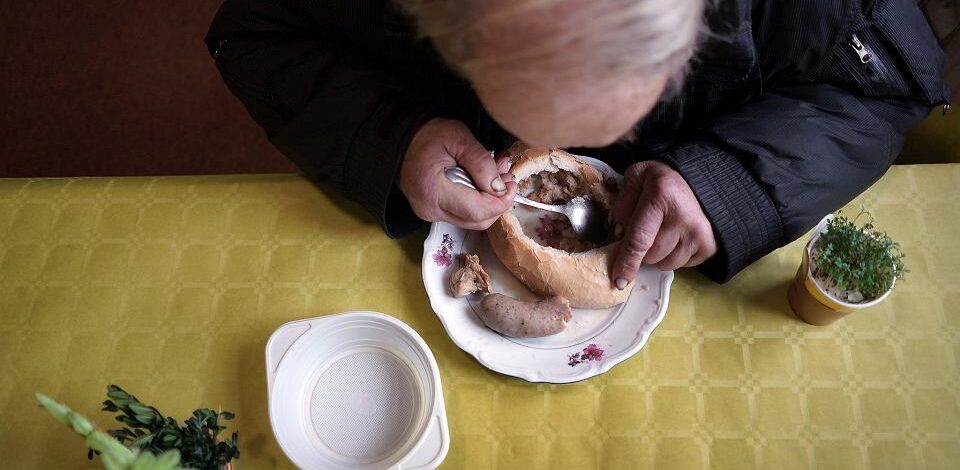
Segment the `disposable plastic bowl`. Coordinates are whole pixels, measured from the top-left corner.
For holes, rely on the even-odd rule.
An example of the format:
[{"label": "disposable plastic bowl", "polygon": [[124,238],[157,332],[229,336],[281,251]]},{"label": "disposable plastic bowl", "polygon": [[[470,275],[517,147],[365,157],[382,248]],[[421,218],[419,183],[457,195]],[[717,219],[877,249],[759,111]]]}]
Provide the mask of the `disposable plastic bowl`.
[{"label": "disposable plastic bowl", "polygon": [[269,410],[272,429],[280,446],[293,463],[304,469],[332,470],[349,469],[433,469],[441,463],[449,447],[449,438],[439,374],[435,359],[423,339],[405,323],[382,313],[365,312],[350,312],[288,323],[277,329],[267,343],[266,352]]}]

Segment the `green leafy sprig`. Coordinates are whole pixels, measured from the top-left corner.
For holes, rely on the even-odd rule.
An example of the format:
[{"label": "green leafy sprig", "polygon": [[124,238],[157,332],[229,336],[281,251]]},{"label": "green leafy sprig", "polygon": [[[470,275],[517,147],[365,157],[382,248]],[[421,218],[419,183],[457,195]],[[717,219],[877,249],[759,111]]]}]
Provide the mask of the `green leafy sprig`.
[{"label": "green leafy sprig", "polygon": [[[875,229],[873,217],[867,211],[861,211],[856,218],[850,220],[839,212],[829,222],[827,228],[814,243],[812,253],[816,262],[816,270],[813,274],[818,278],[832,280],[840,289],[859,292],[867,300],[875,299],[887,291],[896,279],[902,278],[907,271],[903,261],[905,255],[898,244],[886,233]],[[867,217],[867,222],[859,227],[856,222],[862,217]]]},{"label": "green leafy sprig", "polygon": [[183,468],[178,466],[180,458],[178,450],[169,450],[158,455],[147,452],[136,453],[123,445],[115,439],[96,429],[88,419],[62,404],[41,393],[37,393],[36,398],[39,404],[55,419],[73,429],[76,433],[85,438],[87,446],[100,455],[102,464],[106,470],[173,470]]},{"label": "green leafy sprig", "polygon": [[173,418],[164,416],[155,407],[143,404],[134,396],[115,385],[109,385],[107,389],[108,399],[103,402],[103,411],[117,412],[116,420],[128,426],[120,429],[108,430],[109,434],[128,447],[135,447],[157,454],[174,449],[179,451],[182,461],[182,465],[202,470],[218,470],[235,458],[239,458],[238,433],[234,431],[229,439],[221,441],[217,437],[226,427],[219,424],[220,419],[229,420],[234,418],[234,414],[226,411],[217,412],[206,408],[198,409],[181,425]]}]

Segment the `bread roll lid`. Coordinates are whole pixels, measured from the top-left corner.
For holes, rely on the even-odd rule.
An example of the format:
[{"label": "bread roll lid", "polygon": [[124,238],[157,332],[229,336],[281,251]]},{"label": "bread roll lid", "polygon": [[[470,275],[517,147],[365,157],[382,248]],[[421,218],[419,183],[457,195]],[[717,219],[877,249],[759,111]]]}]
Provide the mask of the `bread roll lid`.
[{"label": "bread roll lid", "polygon": [[[526,234],[514,210],[521,210],[515,205],[513,210],[505,213],[486,231],[494,252],[507,269],[532,291],[541,296],[562,296],[570,301],[571,306],[578,308],[607,308],[624,302],[627,298],[633,283],[623,290],[616,289],[610,276],[619,241],[584,252],[572,253],[543,245]],[[548,150],[531,149],[514,145],[510,150],[513,161],[511,172],[519,184],[542,171],[554,172],[565,170],[582,179],[589,189],[589,197],[608,210],[612,204],[613,196],[605,186],[601,175],[596,169],[575,159],[571,154],[558,149]]]}]

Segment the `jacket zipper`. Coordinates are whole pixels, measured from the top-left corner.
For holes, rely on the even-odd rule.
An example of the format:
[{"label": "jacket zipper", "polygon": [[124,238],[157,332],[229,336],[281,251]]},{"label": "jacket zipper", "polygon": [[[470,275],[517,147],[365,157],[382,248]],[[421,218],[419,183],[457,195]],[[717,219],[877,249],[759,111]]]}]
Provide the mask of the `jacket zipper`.
[{"label": "jacket zipper", "polygon": [[[851,34],[848,41],[849,46],[852,48],[859,58],[861,63],[868,66],[880,78],[887,81],[887,83],[891,83],[892,78],[889,71],[885,65],[868,45],[862,42],[856,34]],[[950,102],[945,102],[942,106],[942,112],[945,116],[950,109]]]},{"label": "jacket zipper", "polygon": [[850,45],[859,57],[861,62],[865,64],[869,63],[873,58],[873,54],[872,50],[861,42],[859,38],[856,34],[852,34],[850,38]]},{"label": "jacket zipper", "polygon": [[886,66],[875,53],[870,46],[862,42],[856,34],[851,34],[848,43],[857,55],[862,63],[882,80],[887,83],[895,83]]}]

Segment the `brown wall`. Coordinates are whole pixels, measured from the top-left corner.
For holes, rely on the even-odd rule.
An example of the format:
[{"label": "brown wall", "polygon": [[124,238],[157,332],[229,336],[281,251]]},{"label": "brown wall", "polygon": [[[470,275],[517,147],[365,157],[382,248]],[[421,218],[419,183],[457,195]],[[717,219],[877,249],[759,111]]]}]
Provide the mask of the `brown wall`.
[{"label": "brown wall", "polygon": [[[0,176],[142,175],[295,171],[295,167],[273,149],[221,81],[201,41],[220,0],[175,0],[171,2],[136,0],[50,0],[26,1],[9,0],[0,2],[0,27],[3,43],[0,47]],[[960,123],[957,108],[944,120],[938,111],[911,136],[900,162],[960,161]]]},{"label": "brown wall", "polygon": [[145,1],[141,0],[42,0],[0,2],[3,43],[0,53],[0,176],[169,174],[295,171],[294,167],[273,149],[220,79],[201,40],[220,2],[216,0]]}]

